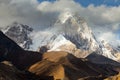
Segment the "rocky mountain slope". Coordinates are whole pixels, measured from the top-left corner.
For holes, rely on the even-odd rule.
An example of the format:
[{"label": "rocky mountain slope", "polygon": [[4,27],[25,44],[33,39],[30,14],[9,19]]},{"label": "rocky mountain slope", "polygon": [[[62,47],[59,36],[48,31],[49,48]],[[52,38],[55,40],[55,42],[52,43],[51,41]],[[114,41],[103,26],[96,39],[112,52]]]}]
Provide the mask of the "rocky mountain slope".
[{"label": "rocky mountain slope", "polygon": [[[70,13],[72,12],[66,11],[68,12],[61,13],[58,19],[52,26],[47,33],[47,34],[48,35],[41,34],[45,36],[41,37],[40,38],[38,41],[37,39],[38,43],[38,44],[41,48],[41,46],[47,46],[48,50],[49,48],[48,52],[51,51],[65,51],[71,53],[77,57],[81,58],[85,58],[86,57],[90,54],[94,52],[97,54],[102,55],[113,60],[118,61],[119,61],[120,57],[119,50],[106,42],[107,41],[98,41],[94,35],[92,31],[85,20],[76,14]],[[33,42],[33,46],[34,48],[34,44]],[[40,32],[39,34],[41,35]],[[38,36],[38,33],[37,34]],[[44,42],[44,45],[43,44]]]},{"label": "rocky mountain slope", "polygon": [[66,52],[59,52],[61,51],[57,52],[56,51],[54,52],[48,52],[43,55],[43,60],[33,65],[29,68],[29,71],[36,74],[37,75],[42,75],[53,76],[54,78],[54,80],[58,79],[63,80],[103,80],[103,79],[112,75],[118,74],[117,73],[113,68],[113,66],[108,64],[109,65],[104,65],[96,64],[92,63],[86,59],[83,59],[77,58],[74,56]]},{"label": "rocky mountain slope", "polygon": [[0,64],[0,80],[53,80],[53,78],[52,77],[42,76],[37,76],[29,72],[25,71],[21,71],[19,70],[14,66],[10,63],[6,61],[5,61],[1,63]]},{"label": "rocky mountain slope", "polygon": [[5,31],[4,29],[4,32],[7,36],[13,40],[19,45],[23,48],[25,49],[29,49],[31,44],[32,44],[32,40],[30,36],[30,34],[33,30],[33,29],[26,25],[20,24],[16,22],[14,22],[14,23],[8,26],[7,27]]},{"label": "rocky mountain slope", "polygon": [[[21,72],[14,67],[6,64],[0,63],[0,80],[21,80],[22,79],[25,80],[24,78],[22,78],[22,75],[20,74]],[[19,74],[19,76],[17,76]],[[21,76],[21,77],[20,77]],[[27,79],[26,80],[27,80]]]},{"label": "rocky mountain slope", "polygon": [[[106,64],[98,64],[93,63],[85,58],[84,59],[78,58],[73,55],[63,51],[53,51],[44,53],[41,58],[41,53],[37,52],[29,51],[24,50],[21,48],[13,41],[6,36],[0,31],[0,58],[4,58],[0,61],[6,61],[4,60],[10,61],[11,65],[7,66],[3,64],[0,63],[0,78],[2,78],[4,80],[42,80],[54,80],[58,79],[67,80],[100,80],[113,76],[117,75],[120,69],[120,66],[116,65]],[[22,69],[23,72],[21,72],[21,67]],[[30,72],[26,72],[26,70],[28,71]],[[6,53],[7,50],[7,55]],[[26,68],[24,67],[27,66]],[[8,44],[9,42],[9,46]]]},{"label": "rocky mountain slope", "polygon": [[7,36],[13,40],[18,44],[25,49],[30,49],[34,50],[39,48],[40,47],[45,46],[48,48],[48,52],[51,51],[65,51],[71,53],[77,57],[81,58],[85,58],[86,57],[90,54],[94,52],[98,54],[102,55],[111,59],[119,62],[120,61],[120,57],[119,50],[118,48],[114,48],[113,46],[109,44],[105,41],[98,41],[94,35],[92,31],[88,25],[84,18],[81,17],[76,14],[73,14],[73,13],[69,11],[64,11],[66,12],[61,13],[57,20],[56,20],[54,24],[53,23],[49,29],[47,29],[47,32],[45,31],[40,32],[36,33],[34,31],[34,34],[32,38],[31,39],[30,33],[32,33],[33,29],[26,25],[15,23],[11,24],[13,25],[8,26],[8,28],[4,31]]}]

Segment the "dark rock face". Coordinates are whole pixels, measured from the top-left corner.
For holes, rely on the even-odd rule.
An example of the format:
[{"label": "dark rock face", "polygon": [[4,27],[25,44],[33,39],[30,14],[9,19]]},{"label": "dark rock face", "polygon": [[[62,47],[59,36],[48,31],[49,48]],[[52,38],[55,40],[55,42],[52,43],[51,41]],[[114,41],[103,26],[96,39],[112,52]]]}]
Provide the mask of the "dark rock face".
[{"label": "dark rock face", "polygon": [[13,40],[19,45],[25,49],[29,49],[31,44],[32,44],[32,40],[29,35],[33,30],[33,29],[26,25],[20,24],[19,24],[16,22],[11,25],[7,27],[7,31],[5,33],[7,36]]},{"label": "dark rock face", "polygon": [[26,71],[25,73],[25,71],[21,71],[16,68],[12,65],[9,65],[5,63],[0,63],[0,80],[53,80],[53,77],[48,77],[50,76],[46,77],[48,76],[37,76],[31,73]]},{"label": "dark rock face", "polygon": [[97,54],[95,53],[96,52],[92,53],[86,57],[88,60],[94,63],[98,64],[97,62],[99,62],[99,64],[111,64],[111,65],[120,66],[120,63],[106,57],[101,55]]},{"label": "dark rock face", "polygon": [[1,63],[0,64],[0,80],[53,80],[53,77],[45,76],[37,76],[27,71],[26,73],[26,69],[30,67],[33,64],[38,61],[41,61],[42,55],[40,53],[36,52],[28,51],[24,50],[13,41],[6,36],[4,35],[2,31],[0,31],[0,62],[8,60],[6,61],[10,61],[12,66]]},{"label": "dark rock face", "polygon": [[[19,69],[24,70],[30,66],[31,65],[38,61],[40,61],[42,58],[42,54],[37,52],[29,51],[24,50],[13,41],[3,34],[4,33],[0,31],[0,48],[1,46],[0,53],[1,51],[0,55],[1,53],[0,58],[1,59],[2,58],[1,62],[2,61],[6,60],[11,61],[11,63],[17,67]],[[7,50],[7,54],[6,52]]]},{"label": "dark rock face", "polygon": [[[47,52],[43,54],[41,52],[37,52],[29,51],[23,49],[19,46],[13,41],[6,36],[0,31],[0,58],[3,58],[2,61],[7,60],[11,62],[12,66],[0,63],[0,76],[1,80],[80,80],[102,80],[107,77],[115,75],[119,73],[115,70],[115,67],[109,64],[105,65],[97,64],[93,63],[86,59],[81,59],[74,56],[73,55],[63,51],[49,52]],[[119,68],[120,70],[120,67],[116,67]],[[44,46],[43,49],[45,48],[46,49]],[[112,67],[107,67],[110,66]]]},{"label": "dark rock face", "polygon": [[[16,69],[15,67],[7,65],[6,64],[0,63],[0,80],[22,80],[22,76],[20,75],[20,76],[16,76],[21,73],[20,71]],[[23,78],[23,80],[26,80]],[[20,77],[21,76],[21,77]],[[23,76],[24,77],[24,76]],[[26,79],[27,80],[27,79]]]},{"label": "dark rock face", "polygon": [[48,50],[47,46],[41,46],[38,51],[42,53],[44,53],[48,51]]},{"label": "dark rock face", "polygon": [[19,50],[23,50],[21,47],[16,44],[18,43],[16,43],[12,40],[11,39],[4,35],[2,31],[0,31],[0,46],[4,46],[6,48],[10,51],[12,50],[10,49]]},{"label": "dark rock face", "polygon": [[29,71],[36,74],[37,75],[45,75],[49,76],[51,75],[53,76],[55,80],[102,80],[107,77],[118,74],[117,70],[116,72],[112,67],[108,67],[112,65],[104,65],[96,64],[92,63],[86,59],[83,59],[77,58],[71,54],[67,53],[68,52],[58,51],[54,51],[52,52],[47,52],[43,54],[43,60],[33,65],[29,68]]},{"label": "dark rock face", "polygon": [[[4,35],[2,31],[0,31],[0,61],[3,61],[8,59],[6,58],[10,55],[12,55],[12,53],[14,53],[18,51],[22,51],[24,50],[13,41],[6,36]],[[9,52],[9,55],[8,54]],[[17,57],[16,56],[16,58],[17,58]]]}]

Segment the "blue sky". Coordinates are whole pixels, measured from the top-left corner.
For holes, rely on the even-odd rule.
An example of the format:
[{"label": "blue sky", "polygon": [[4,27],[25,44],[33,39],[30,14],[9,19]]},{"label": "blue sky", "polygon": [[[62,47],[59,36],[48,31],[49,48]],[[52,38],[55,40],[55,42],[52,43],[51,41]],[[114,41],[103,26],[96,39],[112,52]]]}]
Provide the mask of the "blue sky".
[{"label": "blue sky", "polygon": [[[79,3],[83,6],[86,7],[91,4],[94,4],[96,6],[104,5],[109,6],[119,6],[120,4],[120,0],[74,0]],[[56,0],[37,0],[41,2],[44,1],[51,1],[51,2]]]}]

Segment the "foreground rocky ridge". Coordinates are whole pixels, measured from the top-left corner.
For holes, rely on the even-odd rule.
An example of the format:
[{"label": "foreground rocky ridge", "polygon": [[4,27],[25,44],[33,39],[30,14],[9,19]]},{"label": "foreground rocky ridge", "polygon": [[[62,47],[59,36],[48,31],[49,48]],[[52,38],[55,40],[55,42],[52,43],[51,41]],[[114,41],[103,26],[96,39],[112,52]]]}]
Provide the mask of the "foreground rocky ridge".
[{"label": "foreground rocky ridge", "polygon": [[[7,65],[6,64],[0,63],[0,80],[22,80],[22,79],[25,80],[24,78],[20,77],[21,74],[19,74],[20,72],[15,67]],[[18,75],[19,75],[19,76]],[[26,79],[27,80],[27,79]]]},{"label": "foreground rocky ridge", "polygon": [[0,80],[53,80],[53,77],[41,76],[37,76],[29,72],[25,71],[21,71],[17,69],[17,68],[10,63],[6,61],[1,63],[0,64]]},{"label": "foreground rocky ridge", "polygon": [[[26,25],[21,24],[17,23],[13,23],[12,25],[8,26],[7,30],[4,31],[7,36],[13,40],[18,44],[25,49],[29,49],[36,50],[40,47],[43,46],[47,46],[48,50],[48,52],[51,51],[65,51],[72,54],[77,57],[80,58],[84,58],[88,56],[89,54],[94,52],[97,54],[99,54],[111,59],[119,62],[120,60],[120,53],[119,49],[114,46],[113,46],[109,44],[104,40],[100,41],[102,40],[97,39],[95,35],[92,30],[87,23],[86,20],[77,14],[73,13],[70,11],[66,11],[62,13],[57,17],[59,18],[50,25],[52,26],[45,30],[36,32],[37,31],[33,31],[33,29]],[[31,36],[30,34],[31,32]],[[32,39],[31,37],[32,35]],[[97,61],[96,63],[98,63]]]},{"label": "foreground rocky ridge", "polygon": [[74,56],[70,54],[65,52],[60,51],[58,52],[48,52],[43,55],[43,60],[33,65],[29,68],[29,71],[36,74],[37,75],[44,75],[42,74],[49,76],[53,76],[54,78],[54,80],[60,79],[61,80],[82,80],[80,79],[84,80],[88,79],[89,80],[103,80],[103,79],[112,75],[114,75],[118,73],[118,72],[114,70],[112,65],[101,65],[92,63],[86,59],[83,59],[77,58]]},{"label": "foreground rocky ridge", "polygon": [[[8,65],[1,63],[0,64],[0,80],[102,80],[111,76],[113,76],[117,75],[120,69],[120,66],[118,65],[105,64],[101,64],[93,63],[86,59],[87,58],[80,59],[82,58],[78,58],[67,52],[61,51],[55,51],[47,52],[43,54],[40,53],[42,52],[38,52],[28,51],[24,50],[20,47],[13,41],[6,36],[0,31],[0,61],[5,61],[5,60],[9,61],[12,65]],[[118,64],[120,63],[115,62]]]},{"label": "foreground rocky ridge", "polygon": [[[68,53],[64,52],[51,52],[49,53],[45,53],[45,54],[42,61],[40,61],[31,66],[28,70],[30,72],[21,71],[17,69],[17,68],[12,65],[9,65],[5,63],[1,63],[0,66],[0,80],[58,80],[56,79],[63,80],[102,80],[106,78],[108,79],[106,80],[114,80],[114,77],[120,77],[116,74],[118,74],[118,72],[114,70],[112,66],[110,65],[102,65],[94,64],[90,62],[86,59],[79,59],[75,57]],[[59,56],[57,57],[51,57],[53,56]],[[116,75],[118,76],[115,76]],[[112,77],[109,77],[110,76]]]},{"label": "foreground rocky ridge", "polygon": [[[40,38],[34,41],[39,45],[37,46],[48,46],[46,47],[50,50],[47,51],[65,51],[71,53],[75,56],[79,58],[83,58],[87,56],[91,53],[96,52],[94,53],[99,54],[116,61],[120,61],[120,57],[119,53],[120,51],[115,47],[114,47],[106,42],[107,41],[103,40],[102,41],[97,38],[93,32],[92,29],[90,29],[89,25],[88,25],[86,20],[77,14],[70,11],[66,11],[62,13],[61,13],[58,18],[51,26],[48,30],[47,28],[47,33],[46,35],[46,31],[44,31],[40,33],[36,33],[36,35],[41,35],[36,38]],[[37,45],[32,44],[35,46]],[[96,63],[98,63],[97,61]]]}]

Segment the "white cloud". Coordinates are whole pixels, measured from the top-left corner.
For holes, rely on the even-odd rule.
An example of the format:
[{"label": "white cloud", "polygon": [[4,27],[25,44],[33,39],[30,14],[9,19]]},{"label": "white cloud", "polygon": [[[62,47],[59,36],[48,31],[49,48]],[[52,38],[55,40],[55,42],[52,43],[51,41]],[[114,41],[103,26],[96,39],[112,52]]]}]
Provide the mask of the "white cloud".
[{"label": "white cloud", "polygon": [[102,34],[99,38],[101,40],[105,40],[109,42],[112,40],[113,40],[117,37],[116,36],[113,32],[106,32]]},{"label": "white cloud", "polygon": [[79,10],[76,10],[80,8],[80,4],[76,3],[72,0],[58,0],[54,2],[51,2],[45,1],[40,4],[39,3],[38,9],[42,11],[48,12],[52,12],[56,11],[60,12],[67,8],[69,8],[74,11],[78,11]]},{"label": "white cloud", "polygon": [[113,26],[113,30],[119,30],[120,26],[120,24],[114,24]]},{"label": "white cloud", "polygon": [[103,40],[111,44],[115,47],[120,45],[120,41],[117,37],[119,36],[112,32],[106,32],[104,33],[99,36],[99,40],[103,41],[101,40]]},{"label": "white cloud", "polygon": [[[1,25],[3,24],[7,24],[12,22],[16,20],[20,22],[29,24],[40,25],[44,26],[45,25],[50,24],[51,20],[57,19],[55,18],[63,11],[67,8],[71,9],[71,11],[79,14],[83,17],[85,17],[90,24],[101,25],[106,25],[120,22],[120,15],[119,17],[120,11],[120,6],[116,7],[108,7],[103,5],[96,7],[93,5],[89,5],[89,6],[85,8],[83,7],[79,4],[73,0],[58,0],[53,2],[45,1],[38,3],[37,0],[1,0],[0,3],[0,19]],[[46,23],[43,22],[47,21],[46,22]],[[42,24],[43,23],[45,24]]]},{"label": "white cloud", "polygon": [[114,22],[119,22],[120,20],[120,15],[119,17],[120,11],[120,6],[118,7],[112,7],[107,9],[102,15],[105,19],[111,22],[116,23]]},{"label": "white cloud", "polygon": [[[93,5],[92,4],[85,8],[86,7],[83,7],[78,3],[73,0],[58,0],[53,2],[45,1],[38,3],[37,0],[0,0],[0,27],[1,27],[5,26],[15,21],[32,26],[38,30],[41,30],[48,27],[49,26],[58,18],[59,14],[63,12],[64,10],[69,8],[72,12],[72,13],[76,13],[85,18],[90,26],[92,27],[94,26],[99,29],[99,27],[103,28],[107,26],[108,26],[107,30],[101,33],[104,33],[102,34],[108,36],[109,39],[113,39],[115,34],[116,33],[113,33],[115,30],[120,28],[117,24],[119,24],[120,22],[120,15],[119,17],[120,11],[120,6],[116,7],[109,7],[104,5],[98,6],[97,7]],[[111,31],[111,33],[109,32],[107,31]],[[100,30],[95,30],[98,31]],[[117,26],[116,28],[116,24]],[[104,39],[104,36],[103,37]]]},{"label": "white cloud", "polygon": [[5,26],[15,21],[21,22],[21,23],[33,25],[32,24],[36,25],[34,24],[38,23],[39,17],[40,19],[39,15],[40,16],[39,14],[40,12],[36,10],[37,4],[38,6],[37,0],[35,3],[35,0],[34,1],[32,0],[3,0],[5,1],[1,1],[0,4],[0,26]]}]

